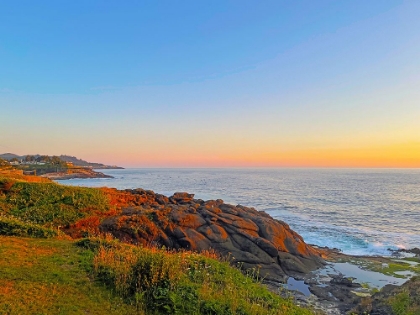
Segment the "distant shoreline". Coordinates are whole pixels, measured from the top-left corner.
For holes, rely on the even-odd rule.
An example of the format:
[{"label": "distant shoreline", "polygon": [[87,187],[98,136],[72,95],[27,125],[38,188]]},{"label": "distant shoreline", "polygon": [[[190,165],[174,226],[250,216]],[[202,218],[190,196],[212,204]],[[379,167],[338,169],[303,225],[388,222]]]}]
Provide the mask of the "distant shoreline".
[{"label": "distant shoreline", "polygon": [[66,173],[62,172],[49,173],[41,175],[41,177],[44,177],[53,180],[62,180],[77,179],[81,179],[102,178],[114,178],[113,176],[107,175],[101,172],[97,172],[92,170],[93,169],[84,169],[83,172]]}]

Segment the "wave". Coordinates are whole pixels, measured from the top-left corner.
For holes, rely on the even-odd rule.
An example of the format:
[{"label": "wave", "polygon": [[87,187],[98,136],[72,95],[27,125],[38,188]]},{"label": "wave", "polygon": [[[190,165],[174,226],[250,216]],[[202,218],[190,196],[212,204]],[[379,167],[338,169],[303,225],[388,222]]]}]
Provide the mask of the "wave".
[{"label": "wave", "polygon": [[285,210],[277,210],[272,208],[265,210],[273,217],[287,222],[289,226],[301,235],[307,243],[319,246],[326,246],[332,248],[336,248],[346,254],[352,255],[391,256],[394,251],[400,249],[410,249],[416,247],[420,242],[420,235],[405,233],[395,233],[372,230],[365,227],[357,228],[339,225],[335,223],[326,223],[326,221],[319,221],[311,219],[309,215],[304,213],[296,213]]}]

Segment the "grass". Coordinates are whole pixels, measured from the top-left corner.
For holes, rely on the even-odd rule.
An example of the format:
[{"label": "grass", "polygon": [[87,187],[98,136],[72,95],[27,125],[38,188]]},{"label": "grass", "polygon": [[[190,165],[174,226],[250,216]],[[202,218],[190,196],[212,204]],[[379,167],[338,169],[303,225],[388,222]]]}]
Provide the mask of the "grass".
[{"label": "grass", "polygon": [[11,217],[6,217],[0,216],[0,235],[31,237],[48,238],[53,237],[58,235],[58,231],[49,228],[45,228],[41,226],[34,224],[22,222],[21,220]]},{"label": "grass", "polygon": [[110,209],[109,199],[101,190],[92,188],[70,187],[47,182],[36,183],[19,180],[11,180],[10,178],[0,177],[0,213],[4,216],[11,216],[23,222],[37,224],[47,228],[56,227],[67,226],[74,223],[78,220],[95,213],[103,213]]},{"label": "grass", "polygon": [[404,291],[399,293],[389,299],[388,301],[392,308],[393,312],[397,315],[416,315],[420,314],[420,298],[418,295],[414,296],[409,294],[408,289]]},{"label": "grass", "polygon": [[144,315],[167,314],[278,314],[310,315],[312,311],[295,306],[291,300],[284,299],[270,292],[250,275],[246,276],[226,262],[217,261],[213,252],[201,254],[189,252],[176,252],[153,248],[140,248],[120,243],[114,240],[94,239],[86,239],[76,242],[71,240],[23,238],[0,236],[0,313],[9,315],[34,314],[137,314]]},{"label": "grass", "polygon": [[0,314],[14,315],[29,314],[129,314],[139,314],[135,307],[124,302],[122,298],[115,295],[104,287],[94,282],[91,276],[93,253],[74,246],[72,241],[52,239],[34,239],[0,236],[0,296]]},{"label": "grass", "polygon": [[177,252],[154,248],[144,248],[121,244],[117,246],[108,246],[100,245],[94,258],[94,268],[96,277],[118,294],[141,310],[149,314],[215,314],[225,315],[241,314],[245,315],[268,314],[313,314],[310,310],[301,308],[293,304],[292,300],[283,298],[269,291],[255,280],[256,273],[243,275],[240,270],[231,267],[228,262],[218,261],[213,253],[205,253],[201,254],[185,251]]},{"label": "grass", "polygon": [[[398,278],[405,278],[410,277],[407,275],[399,274],[399,272],[409,272],[409,274],[420,274],[420,264],[416,264],[414,265],[407,262],[402,261],[398,260],[399,261],[390,260],[390,263],[383,263],[370,264],[367,269]],[[419,258],[405,258],[401,260],[405,260],[413,262],[420,262]]]},{"label": "grass", "polygon": [[395,314],[396,315],[415,315],[414,313],[409,310],[410,306],[410,298],[408,293],[406,292],[402,292],[391,298],[389,302],[390,302],[392,309]]}]

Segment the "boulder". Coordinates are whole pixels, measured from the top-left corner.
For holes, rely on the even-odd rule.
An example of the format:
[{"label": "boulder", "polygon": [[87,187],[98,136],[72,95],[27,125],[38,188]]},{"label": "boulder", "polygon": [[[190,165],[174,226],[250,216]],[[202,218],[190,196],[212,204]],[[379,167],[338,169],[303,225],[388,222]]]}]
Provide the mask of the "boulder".
[{"label": "boulder", "polygon": [[99,227],[101,232],[110,233],[124,241],[139,244],[154,244],[176,249],[184,249],[196,251],[214,250],[222,256],[230,258],[233,264],[238,265],[245,269],[258,269],[261,276],[268,280],[283,281],[289,276],[296,276],[304,274],[323,265],[321,254],[318,250],[305,243],[301,236],[292,230],[286,223],[272,218],[267,213],[239,205],[235,206],[226,204],[221,199],[206,201],[194,199],[194,195],[184,192],[178,192],[169,198],[152,192],[140,189],[123,191],[123,196],[118,197],[116,191],[112,191],[112,200],[120,198],[123,204],[121,212],[103,220]]}]

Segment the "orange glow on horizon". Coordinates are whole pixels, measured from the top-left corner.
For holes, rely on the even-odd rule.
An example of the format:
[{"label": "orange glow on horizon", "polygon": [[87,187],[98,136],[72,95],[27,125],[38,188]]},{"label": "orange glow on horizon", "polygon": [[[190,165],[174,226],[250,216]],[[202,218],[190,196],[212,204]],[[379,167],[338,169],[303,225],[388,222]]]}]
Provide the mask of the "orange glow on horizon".
[{"label": "orange glow on horizon", "polygon": [[178,151],[161,153],[156,151],[144,152],[140,154],[128,154],[124,156],[106,156],[107,163],[118,164],[128,167],[312,167],[387,168],[420,168],[420,142],[356,148],[335,148],[278,150],[259,150],[255,152],[251,150],[241,150],[237,152],[215,152],[211,155],[207,152],[186,152]]}]

